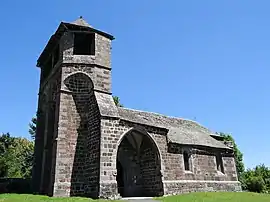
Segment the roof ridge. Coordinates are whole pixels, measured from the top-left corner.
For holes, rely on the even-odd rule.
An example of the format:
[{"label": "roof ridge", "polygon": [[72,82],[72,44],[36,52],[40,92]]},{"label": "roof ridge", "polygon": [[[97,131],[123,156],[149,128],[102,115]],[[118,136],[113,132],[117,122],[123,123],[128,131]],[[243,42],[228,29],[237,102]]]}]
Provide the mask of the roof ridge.
[{"label": "roof ridge", "polygon": [[196,121],[184,118],[172,116],[170,116],[163,114],[155,112],[147,111],[146,111],[135,109],[123,107],[117,107],[120,108],[125,109],[138,112],[141,112],[153,114],[166,117],[169,118],[180,120],[193,122],[194,123],[210,131],[211,130],[205,127],[201,125],[203,124],[201,124]]},{"label": "roof ridge", "polygon": [[164,128],[168,130],[167,136],[171,142],[182,144],[192,144],[212,147],[221,148],[227,148],[226,145],[210,136],[214,133],[210,130],[197,122],[190,120],[176,117],[168,116],[155,112],[144,111],[130,108],[118,107],[118,112],[121,119],[135,123],[161,128]]}]

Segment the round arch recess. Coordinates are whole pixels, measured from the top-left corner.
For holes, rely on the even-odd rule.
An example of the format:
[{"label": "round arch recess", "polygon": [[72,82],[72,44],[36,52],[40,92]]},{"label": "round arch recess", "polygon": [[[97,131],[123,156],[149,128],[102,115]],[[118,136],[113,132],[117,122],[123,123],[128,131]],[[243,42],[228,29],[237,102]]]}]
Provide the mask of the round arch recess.
[{"label": "round arch recess", "polygon": [[117,179],[118,193],[123,197],[138,197],[163,196],[163,187],[161,171],[161,161],[159,151],[156,144],[147,132],[132,129],[125,134],[122,139],[118,147],[117,156]]}]

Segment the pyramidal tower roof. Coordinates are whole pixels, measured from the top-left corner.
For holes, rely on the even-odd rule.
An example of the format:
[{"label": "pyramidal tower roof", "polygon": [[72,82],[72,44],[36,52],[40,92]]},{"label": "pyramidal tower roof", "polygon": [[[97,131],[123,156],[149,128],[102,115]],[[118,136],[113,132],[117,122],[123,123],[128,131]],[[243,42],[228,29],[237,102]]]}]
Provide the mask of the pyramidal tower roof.
[{"label": "pyramidal tower roof", "polygon": [[80,18],[76,20],[75,21],[70,23],[70,24],[74,24],[75,25],[88,27],[92,28],[92,26],[84,20],[82,16],[80,16]]}]

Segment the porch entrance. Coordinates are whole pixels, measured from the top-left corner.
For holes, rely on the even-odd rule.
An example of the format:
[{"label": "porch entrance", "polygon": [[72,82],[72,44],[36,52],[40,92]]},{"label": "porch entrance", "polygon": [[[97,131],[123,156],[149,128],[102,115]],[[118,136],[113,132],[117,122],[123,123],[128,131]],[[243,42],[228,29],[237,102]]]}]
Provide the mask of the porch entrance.
[{"label": "porch entrance", "polygon": [[123,138],[118,148],[117,159],[117,178],[118,190],[119,194],[123,197],[138,197],[159,196],[163,195],[163,186],[161,172],[160,173],[161,168],[160,155],[157,146],[149,135],[135,130],[131,130]]}]

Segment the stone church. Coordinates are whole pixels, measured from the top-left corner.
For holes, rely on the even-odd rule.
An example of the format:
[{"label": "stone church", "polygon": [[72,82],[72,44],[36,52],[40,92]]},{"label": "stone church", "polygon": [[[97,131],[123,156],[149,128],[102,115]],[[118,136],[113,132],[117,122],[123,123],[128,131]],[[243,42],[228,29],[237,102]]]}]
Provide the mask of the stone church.
[{"label": "stone church", "polygon": [[225,142],[222,138],[194,121],[166,116],[155,113],[119,107],[114,102],[111,89],[111,43],[114,37],[89,25],[82,17],[71,23],[61,22],[55,33],[51,37],[38,59],[37,66],[41,69],[37,116],[37,132],[35,142],[35,153],[33,173],[33,187],[35,193],[46,194],[52,196],[82,196],[96,198],[155,196],[167,195],[201,191],[240,191],[241,187],[238,180],[233,150],[229,142]]}]

